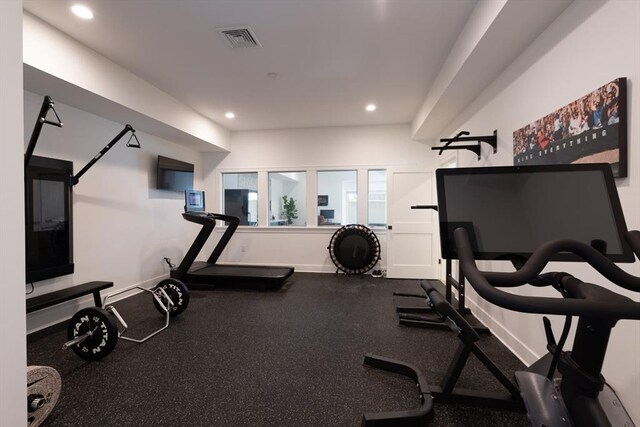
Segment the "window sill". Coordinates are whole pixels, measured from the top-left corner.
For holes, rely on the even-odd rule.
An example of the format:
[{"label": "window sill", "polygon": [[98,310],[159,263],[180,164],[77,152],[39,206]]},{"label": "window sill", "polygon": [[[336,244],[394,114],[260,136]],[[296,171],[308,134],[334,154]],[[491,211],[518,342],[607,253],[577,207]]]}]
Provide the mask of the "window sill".
[{"label": "window sill", "polygon": [[[336,226],[239,226],[234,233],[269,233],[276,234],[283,233],[287,234],[291,233],[302,234],[334,234],[341,226],[334,225]],[[379,227],[373,228],[370,227],[375,234],[386,234],[387,229]],[[215,227],[214,231],[218,233],[222,233],[228,228],[225,226]]]}]

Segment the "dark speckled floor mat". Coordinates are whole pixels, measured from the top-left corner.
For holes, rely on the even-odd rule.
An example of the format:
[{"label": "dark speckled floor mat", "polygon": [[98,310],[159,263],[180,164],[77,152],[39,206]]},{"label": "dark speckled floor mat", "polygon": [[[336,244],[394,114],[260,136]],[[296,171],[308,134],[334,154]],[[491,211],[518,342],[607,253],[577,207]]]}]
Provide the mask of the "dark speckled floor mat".
[{"label": "dark speckled floor mat", "polygon": [[[414,383],[404,377],[363,367],[363,355],[369,352],[406,361],[423,369],[430,382],[439,384],[459,342],[452,332],[399,327],[394,308],[396,304],[406,304],[407,300],[391,296],[393,291],[418,292],[417,281],[325,274],[295,273],[279,291],[257,292],[234,290],[192,291],[190,306],[166,330],[142,345],[119,340],[114,351],[102,361],[87,363],[71,352],[59,350],[66,334],[61,331],[31,342],[28,347],[28,364],[53,366],[61,373],[63,382],[61,398],[44,425],[53,426],[358,426],[363,412],[409,409],[418,405]],[[510,411],[435,403],[433,426],[528,426],[525,414]],[[116,306],[129,324],[132,336],[142,337],[164,322],[146,293],[119,302]],[[494,337],[483,337],[479,345],[508,376],[524,366]],[[462,387],[500,391],[500,386],[478,362],[471,359],[458,383]]]}]

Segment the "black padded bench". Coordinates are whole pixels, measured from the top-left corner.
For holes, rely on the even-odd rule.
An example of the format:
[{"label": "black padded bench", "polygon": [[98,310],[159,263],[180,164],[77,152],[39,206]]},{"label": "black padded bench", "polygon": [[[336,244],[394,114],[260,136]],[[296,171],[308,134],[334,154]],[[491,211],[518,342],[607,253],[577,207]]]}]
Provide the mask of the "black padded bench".
[{"label": "black padded bench", "polygon": [[113,286],[113,282],[103,281],[92,281],[75,286],[28,299],[26,301],[26,313],[30,313],[42,309],[77,298],[90,294],[93,294],[96,307],[101,307],[102,303],[100,295],[100,291]]}]

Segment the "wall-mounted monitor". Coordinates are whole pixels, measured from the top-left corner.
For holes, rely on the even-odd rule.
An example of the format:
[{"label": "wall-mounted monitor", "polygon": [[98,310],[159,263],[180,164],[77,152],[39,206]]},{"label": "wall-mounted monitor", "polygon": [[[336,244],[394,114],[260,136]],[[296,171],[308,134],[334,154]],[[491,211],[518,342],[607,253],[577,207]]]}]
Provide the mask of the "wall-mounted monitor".
[{"label": "wall-mounted monitor", "polygon": [[157,167],[157,189],[180,192],[193,189],[194,181],[194,165],[189,163],[161,156],[158,156]]},{"label": "wall-mounted monitor", "polygon": [[333,209],[321,209],[320,211],[320,215],[325,218],[323,219],[329,220],[333,220],[335,214]]},{"label": "wall-mounted monitor", "polygon": [[26,171],[25,192],[25,232],[26,254],[26,282],[29,283],[74,273],[73,254],[72,223],[72,193],[70,185],[70,178],[73,174],[73,162],[37,156],[33,156]]},{"label": "wall-mounted monitor", "polygon": [[205,196],[204,191],[196,190],[185,190],[185,212],[205,212]]},{"label": "wall-mounted monitor", "polygon": [[[633,262],[634,256],[624,237],[627,230],[611,169],[608,164],[563,165],[438,169],[436,173],[442,256],[446,259],[457,259],[453,234],[455,229],[461,227],[467,230],[477,260],[515,260],[528,258],[535,250],[548,241],[562,239],[576,240],[592,246],[601,251],[614,262]],[[582,261],[576,255],[561,252],[553,257],[554,261]]]}]

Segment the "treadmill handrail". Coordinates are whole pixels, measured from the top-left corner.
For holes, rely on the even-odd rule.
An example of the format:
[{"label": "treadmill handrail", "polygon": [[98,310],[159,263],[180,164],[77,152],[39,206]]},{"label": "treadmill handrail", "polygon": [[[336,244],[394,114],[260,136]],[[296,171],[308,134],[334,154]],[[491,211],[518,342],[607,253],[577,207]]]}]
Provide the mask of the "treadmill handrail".
[{"label": "treadmill handrail", "polygon": [[626,273],[593,248],[580,242],[569,240],[560,240],[548,242],[537,249],[522,269],[512,273],[496,273],[482,272],[477,268],[467,232],[463,227],[454,231],[456,248],[464,275],[480,296],[490,302],[505,308],[522,312],[548,314],[571,315],[622,319],[640,319],[640,303],[622,297],[613,299],[607,298],[587,298],[582,299],[570,298],[528,297],[501,291],[495,286],[519,286],[537,277],[553,255],[559,251],[569,251],[580,256],[608,279],[617,285],[633,291],[640,292],[640,278]]},{"label": "treadmill handrail", "polygon": [[224,250],[240,223],[240,218],[233,216],[215,213],[205,212],[196,212],[198,213],[185,212],[182,215],[185,220],[203,225],[203,227],[191,246],[177,270],[178,278],[184,277],[195,260],[200,251],[205,244],[214,228],[217,220],[224,221],[228,225],[221,238],[214,248],[207,261],[208,264],[215,264]]},{"label": "treadmill handrail", "polygon": [[224,233],[207,260],[207,263],[211,264],[215,264],[227,245],[233,235],[238,227],[240,222],[240,218],[238,217],[223,214],[211,213],[210,215],[216,220],[220,220],[225,222],[228,224],[227,228]]},{"label": "treadmill handrail", "polygon": [[176,270],[175,276],[171,275],[180,279],[185,277],[193,263],[215,227],[216,223],[214,217],[201,213],[193,213],[185,212],[182,215],[185,220],[203,225],[202,228],[194,241],[185,255],[182,261]]}]

